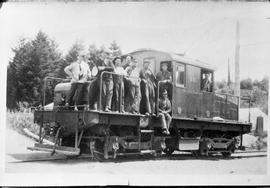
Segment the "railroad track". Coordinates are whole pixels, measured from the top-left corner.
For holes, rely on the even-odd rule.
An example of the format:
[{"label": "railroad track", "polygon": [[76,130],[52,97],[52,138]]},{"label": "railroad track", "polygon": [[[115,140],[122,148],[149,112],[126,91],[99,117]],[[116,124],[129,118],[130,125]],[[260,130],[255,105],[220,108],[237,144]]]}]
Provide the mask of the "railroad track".
[{"label": "railroad track", "polygon": [[[228,159],[242,158],[253,157],[262,157],[267,156],[267,151],[265,150],[251,150],[247,151],[237,151],[231,156],[232,157],[226,158],[220,155],[202,156],[196,157],[190,153],[186,152],[177,152],[177,153],[170,156],[163,154],[161,156],[155,157],[152,155],[143,155],[123,156],[119,156],[115,159],[110,159],[106,161],[110,162],[114,162],[112,161],[119,162],[126,162],[133,161],[158,160],[179,160],[184,159],[197,160],[201,159],[205,160],[209,159],[210,160],[217,159],[215,160]],[[38,162],[59,161],[79,160],[83,160],[96,161],[92,155],[88,154],[81,154],[83,155],[70,157],[66,156],[60,156],[56,158],[44,158],[27,160],[23,160],[13,161],[9,163],[17,163]],[[249,155],[240,156],[243,154],[251,154]]]}]

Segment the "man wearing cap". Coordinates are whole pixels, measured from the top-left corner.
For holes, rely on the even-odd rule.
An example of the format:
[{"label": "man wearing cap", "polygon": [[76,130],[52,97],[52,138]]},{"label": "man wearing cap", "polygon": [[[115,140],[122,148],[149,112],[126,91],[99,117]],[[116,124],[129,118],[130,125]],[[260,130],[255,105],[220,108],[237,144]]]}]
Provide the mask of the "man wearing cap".
[{"label": "man wearing cap", "polygon": [[159,100],[159,116],[161,120],[162,126],[162,133],[168,135],[170,134],[169,129],[171,122],[172,119],[170,115],[171,109],[171,104],[169,99],[168,98],[168,94],[166,90],[163,90],[161,98]]},{"label": "man wearing cap", "polygon": [[130,66],[126,68],[127,75],[129,76],[131,76],[126,78],[128,86],[128,91],[125,98],[126,100],[125,105],[126,103],[126,110],[131,113],[136,114],[140,113],[139,108],[141,98],[140,83],[138,66],[138,62],[135,58],[130,65]]},{"label": "man wearing cap", "polygon": [[161,71],[158,72],[156,76],[157,80],[158,83],[160,80],[159,88],[160,94],[161,92],[162,91],[166,89],[168,93],[169,98],[171,98],[171,88],[172,78],[172,74],[169,70],[168,72],[168,62],[163,62],[161,65]]},{"label": "man wearing cap", "polygon": [[115,67],[115,73],[118,75],[113,75],[114,88],[113,93],[113,101],[112,106],[114,111],[118,111],[122,113],[124,113],[124,85],[123,76],[126,76],[126,72],[122,66],[122,62],[120,57],[116,57],[115,59],[114,57],[113,63]]},{"label": "man wearing cap", "polygon": [[89,66],[85,61],[85,55],[80,55],[77,61],[72,63],[64,69],[65,73],[72,78],[71,83],[71,87],[69,93],[67,97],[66,106],[68,106],[73,103],[73,99],[74,95],[76,96],[75,99],[74,110],[78,110],[77,106],[79,103],[79,101],[82,97],[84,85],[86,82],[88,77],[91,78],[91,73],[89,67]]},{"label": "man wearing cap", "polygon": [[143,64],[143,68],[140,72],[141,84],[142,92],[142,97],[144,102],[146,103],[142,104],[147,106],[145,106],[146,110],[146,115],[154,114],[155,112],[155,79],[156,79],[149,67],[150,63],[150,61],[146,60],[144,60]]}]

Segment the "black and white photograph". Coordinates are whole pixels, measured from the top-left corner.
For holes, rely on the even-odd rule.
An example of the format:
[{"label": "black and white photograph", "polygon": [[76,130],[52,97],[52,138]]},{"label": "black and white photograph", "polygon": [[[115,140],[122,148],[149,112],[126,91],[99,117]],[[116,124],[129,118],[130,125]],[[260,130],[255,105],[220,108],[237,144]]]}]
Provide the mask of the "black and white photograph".
[{"label": "black and white photograph", "polygon": [[177,185],[269,185],[268,136],[269,124],[268,113],[270,55],[270,3],[265,1],[97,1],[41,0],[37,1],[19,0],[10,0],[0,4],[0,32],[1,94],[0,146],[1,162],[0,184],[7,186],[20,186],[131,185],[160,185],[164,186]]}]

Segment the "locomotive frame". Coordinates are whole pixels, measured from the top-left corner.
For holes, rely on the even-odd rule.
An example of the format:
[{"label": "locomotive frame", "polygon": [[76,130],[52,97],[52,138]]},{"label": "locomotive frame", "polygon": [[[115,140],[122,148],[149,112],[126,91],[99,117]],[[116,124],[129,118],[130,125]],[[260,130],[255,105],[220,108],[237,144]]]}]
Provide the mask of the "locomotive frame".
[{"label": "locomotive frame", "polygon": [[[170,129],[171,134],[166,136],[161,133],[160,121],[158,117],[158,104],[156,107],[156,114],[148,116],[141,114],[132,114],[112,112],[103,112],[100,108],[97,110],[84,110],[85,105],[81,105],[79,111],[75,111],[62,106],[55,105],[53,110],[45,110],[45,95],[42,109],[35,110],[34,115],[34,121],[40,125],[39,142],[33,147],[27,149],[46,151],[53,153],[61,153],[67,155],[78,156],[82,153],[88,153],[100,160],[114,158],[121,155],[140,154],[144,154],[148,153],[158,155],[163,152],[170,155],[176,150],[183,151],[189,151],[196,155],[207,155],[218,152],[227,157],[231,155],[236,149],[243,149],[242,144],[242,135],[251,131],[251,122],[238,122],[238,115],[240,98],[233,95],[201,91],[201,86],[202,72],[205,71],[212,73],[212,79],[214,82],[214,67],[197,60],[190,59],[180,55],[171,53],[158,51],[151,49],[141,49],[128,54],[139,60],[139,67],[141,67],[145,58],[153,60],[152,69],[155,73],[159,71],[161,62],[170,62],[171,71],[173,71],[172,96],[172,121]],[[53,140],[54,145],[46,145],[42,143],[43,139],[48,137]],[[181,73],[185,84],[179,84],[177,80]],[[184,73],[176,71],[178,65],[183,66]],[[157,100],[158,100],[160,81],[157,85]],[[100,77],[100,92],[101,88],[103,72]],[[99,96],[99,103],[101,103],[101,96]],[[44,82],[45,85],[47,80],[52,78],[47,78]]]}]

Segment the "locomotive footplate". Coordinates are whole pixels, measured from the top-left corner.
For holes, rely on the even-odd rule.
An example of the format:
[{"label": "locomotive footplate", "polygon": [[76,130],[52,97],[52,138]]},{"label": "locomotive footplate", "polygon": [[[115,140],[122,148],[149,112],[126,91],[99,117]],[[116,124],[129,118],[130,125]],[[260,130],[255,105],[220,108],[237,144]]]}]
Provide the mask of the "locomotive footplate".
[{"label": "locomotive footplate", "polygon": [[76,156],[80,154],[80,149],[78,148],[62,146],[58,146],[50,145],[45,144],[35,143],[34,147],[27,147],[27,149],[34,151],[42,151],[54,153],[67,155],[68,156]]}]

